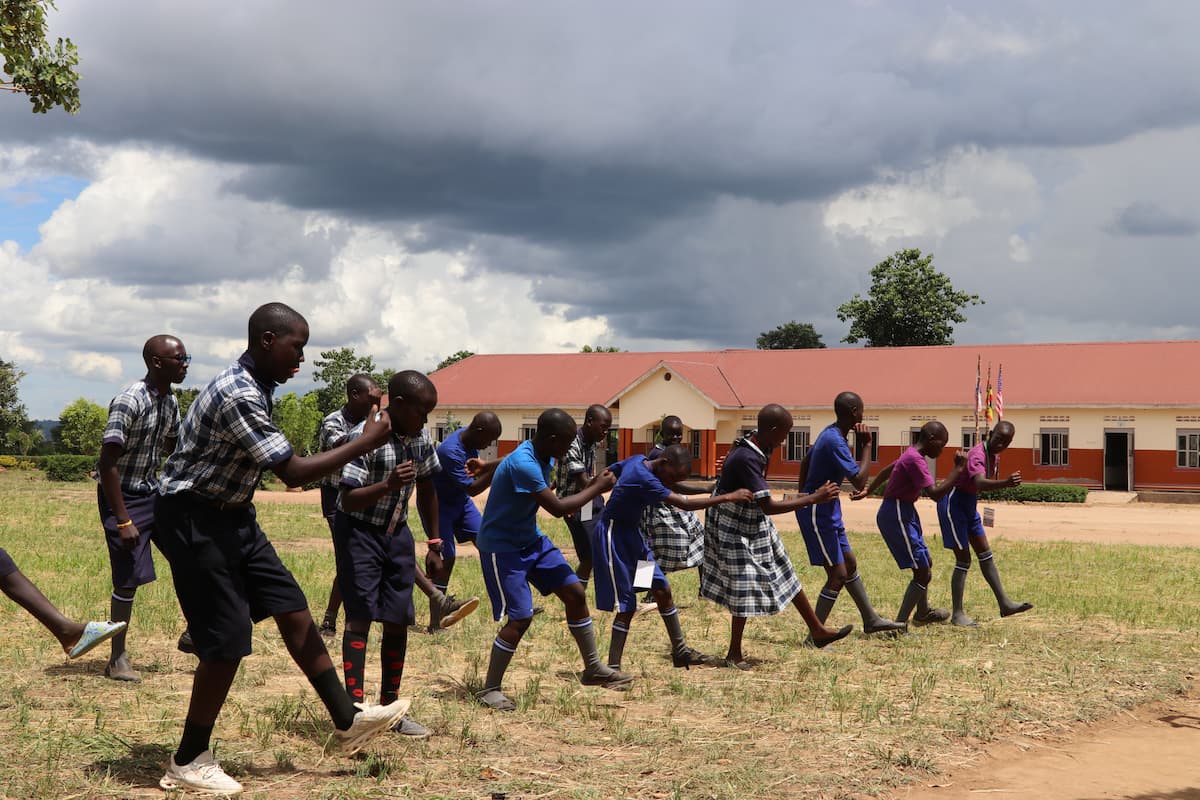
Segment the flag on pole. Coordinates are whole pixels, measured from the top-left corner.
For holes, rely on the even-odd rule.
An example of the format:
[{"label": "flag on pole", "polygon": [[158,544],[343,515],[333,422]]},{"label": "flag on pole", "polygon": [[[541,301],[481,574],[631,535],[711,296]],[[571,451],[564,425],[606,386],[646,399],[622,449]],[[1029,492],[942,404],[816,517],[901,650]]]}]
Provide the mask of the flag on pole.
[{"label": "flag on pole", "polygon": [[1002,372],[1002,364],[1000,364],[998,373],[994,403],[997,419],[1003,419],[1003,395]]},{"label": "flag on pole", "polygon": [[990,429],[994,421],[994,398],[991,379],[991,366],[989,362],[989,367],[987,379],[985,398],[985,413],[986,427]]},{"label": "flag on pole", "polygon": [[981,357],[977,357],[977,371],[975,391],[975,412],[977,416],[983,412],[983,398],[981,382]]}]

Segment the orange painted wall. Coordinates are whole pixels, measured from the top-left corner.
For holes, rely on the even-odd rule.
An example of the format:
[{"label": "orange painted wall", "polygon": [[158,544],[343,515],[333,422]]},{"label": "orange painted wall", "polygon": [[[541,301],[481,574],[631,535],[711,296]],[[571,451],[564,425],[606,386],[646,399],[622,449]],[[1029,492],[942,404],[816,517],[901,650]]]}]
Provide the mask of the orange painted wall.
[{"label": "orange painted wall", "polygon": [[497,449],[498,457],[502,458],[514,451],[519,444],[519,442],[514,440],[497,440]]}]

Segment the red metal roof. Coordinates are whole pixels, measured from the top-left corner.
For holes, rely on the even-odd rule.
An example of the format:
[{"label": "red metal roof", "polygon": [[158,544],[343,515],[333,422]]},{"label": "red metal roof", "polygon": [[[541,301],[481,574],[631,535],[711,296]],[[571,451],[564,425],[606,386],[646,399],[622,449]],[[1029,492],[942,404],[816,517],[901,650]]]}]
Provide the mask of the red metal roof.
[{"label": "red metal roof", "polygon": [[985,384],[989,361],[994,382],[1003,363],[1005,407],[1200,407],[1200,341],[990,345],[894,348],[842,348],[783,351],[735,350],[677,352],[475,355],[433,374],[441,405],[465,407],[579,407],[613,401],[662,363],[722,408],[757,408],[771,402],[799,408],[826,408],[839,391],[852,390],[862,395],[868,408],[904,407],[935,408],[969,406],[973,401],[977,357],[982,359]]}]

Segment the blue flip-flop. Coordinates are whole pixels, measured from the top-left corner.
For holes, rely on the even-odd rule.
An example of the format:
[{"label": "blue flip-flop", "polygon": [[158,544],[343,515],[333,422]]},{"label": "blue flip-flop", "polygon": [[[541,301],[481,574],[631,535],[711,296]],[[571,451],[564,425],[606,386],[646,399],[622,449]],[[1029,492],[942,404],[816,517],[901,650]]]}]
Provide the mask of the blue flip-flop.
[{"label": "blue flip-flop", "polygon": [[122,631],[127,627],[127,622],[97,621],[88,621],[85,626],[84,630],[79,640],[68,652],[68,658],[75,659],[85,654]]}]

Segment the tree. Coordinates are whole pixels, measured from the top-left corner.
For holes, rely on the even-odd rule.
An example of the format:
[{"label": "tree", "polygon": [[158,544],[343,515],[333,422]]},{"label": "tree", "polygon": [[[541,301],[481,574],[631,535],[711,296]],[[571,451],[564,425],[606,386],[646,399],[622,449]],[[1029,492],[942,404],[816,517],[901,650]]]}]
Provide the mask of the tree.
[{"label": "tree", "polygon": [[0,450],[19,449],[14,438],[24,431],[28,423],[25,406],[20,402],[17,384],[26,373],[19,370],[15,363],[0,359]]},{"label": "tree", "polygon": [[108,415],[105,408],[83,398],[79,398],[64,409],[59,418],[60,425],[55,434],[62,453],[82,455],[98,455]]},{"label": "tree", "polygon": [[461,350],[441,360],[435,369],[435,372],[476,354],[472,351],[466,350]]},{"label": "tree", "polygon": [[620,347],[597,345],[598,346],[584,345],[579,352],[584,353],[614,353],[623,352]]},{"label": "tree", "polygon": [[756,348],[762,350],[801,349],[824,349],[826,346],[821,336],[810,323],[798,323],[793,320],[766,332],[761,333],[756,340]]},{"label": "tree", "polygon": [[196,399],[201,391],[199,387],[184,388],[180,386],[175,392],[178,404],[181,419],[185,417],[192,404]]},{"label": "tree", "polygon": [[872,283],[866,299],[857,294],[837,309],[839,320],[851,322],[850,331],[842,341],[855,343],[864,338],[868,347],[928,346],[953,344],[953,325],[967,321],[960,309],[970,305],[978,305],[984,302],[979,296],[955,290],[948,277],[932,268],[933,254],[923,255],[919,249],[899,250],[871,270]]},{"label": "tree", "polygon": [[317,435],[324,416],[319,407],[319,391],[312,391],[300,397],[291,391],[274,402],[272,414],[273,420],[288,440],[296,454],[306,456],[318,450]]},{"label": "tree", "polygon": [[378,382],[379,378],[375,373],[376,368],[373,360],[370,356],[358,357],[352,347],[342,347],[335,350],[321,351],[319,359],[313,361],[314,368],[313,375],[314,381],[326,384],[316,390],[318,407],[321,411],[322,417],[340,408],[346,400],[346,382],[353,375],[359,373],[371,374]]},{"label": "tree", "polygon": [[55,7],[54,0],[0,0],[0,56],[3,60],[3,73],[9,77],[9,81],[0,80],[0,89],[28,95],[35,113],[45,113],[57,104],[70,114],[79,110],[78,75],[75,68],[78,64],[77,47],[68,39],[58,38],[53,46],[47,41],[46,11]]}]

